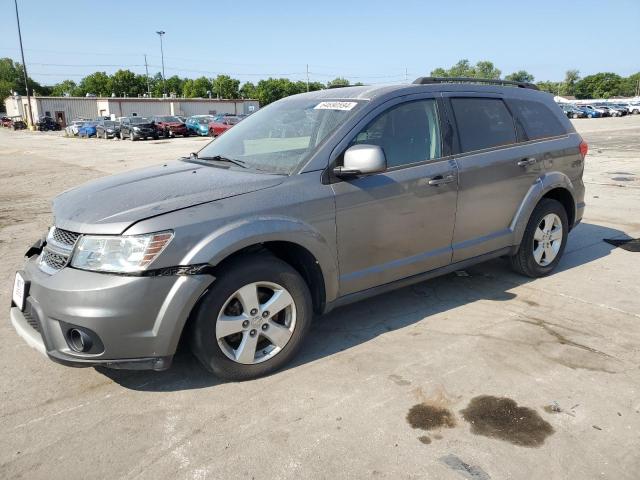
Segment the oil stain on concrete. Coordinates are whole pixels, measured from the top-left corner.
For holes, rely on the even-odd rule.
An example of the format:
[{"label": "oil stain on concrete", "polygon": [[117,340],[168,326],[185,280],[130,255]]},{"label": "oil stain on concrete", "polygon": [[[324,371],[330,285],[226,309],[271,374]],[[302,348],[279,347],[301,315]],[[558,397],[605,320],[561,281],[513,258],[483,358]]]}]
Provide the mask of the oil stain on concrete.
[{"label": "oil stain on concrete", "polygon": [[439,406],[422,403],[413,406],[409,411],[406,418],[408,423],[415,429],[428,430],[432,430],[440,428],[453,428],[456,424],[455,417],[449,409]]},{"label": "oil stain on concrete", "polygon": [[543,444],[547,437],[554,433],[553,427],[547,422],[533,409],[520,406],[512,399],[483,395],[472,399],[466,409],[460,411],[464,419],[471,424],[471,433],[507,441],[513,444],[526,447],[539,447]]}]

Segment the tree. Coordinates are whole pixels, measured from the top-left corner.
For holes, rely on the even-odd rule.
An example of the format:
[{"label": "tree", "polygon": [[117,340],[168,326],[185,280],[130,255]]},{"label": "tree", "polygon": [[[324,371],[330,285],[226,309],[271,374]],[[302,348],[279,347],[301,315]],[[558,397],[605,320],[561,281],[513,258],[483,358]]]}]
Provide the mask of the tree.
[{"label": "tree", "polygon": [[347,87],[350,86],[350,82],[346,79],[341,77],[338,77],[328,82],[327,83],[327,88]]},{"label": "tree", "polygon": [[183,96],[187,98],[207,98],[210,94],[213,95],[213,89],[212,82],[206,77],[203,76],[196,79],[188,79],[184,81],[183,88]]},{"label": "tree", "polygon": [[538,88],[542,91],[544,91],[550,93],[554,95],[558,95],[561,84],[560,82],[546,81],[541,81],[536,84]]},{"label": "tree", "polygon": [[623,84],[623,96],[640,96],[640,71],[624,79]]},{"label": "tree", "polygon": [[104,72],[96,72],[83,78],[79,84],[76,92],[79,96],[83,96],[89,93],[99,96],[110,96],[112,92],[110,77]]},{"label": "tree", "polygon": [[241,98],[250,99],[255,99],[257,96],[257,90],[255,85],[251,82],[245,82],[242,87],[241,87],[239,92]]},{"label": "tree", "polygon": [[561,95],[568,96],[575,96],[575,91],[576,85],[580,78],[579,71],[580,70],[572,69],[566,72],[564,81],[560,89]]},{"label": "tree", "polygon": [[473,67],[467,59],[463,59],[459,61],[448,70],[440,67],[431,71],[431,76],[438,77],[460,77],[477,78],[496,79],[500,78],[501,71],[495,67],[493,63],[489,61],[478,61]]},{"label": "tree", "polygon": [[236,99],[240,97],[239,89],[240,81],[236,79],[234,79],[227,75],[218,75],[212,82],[213,90],[214,94],[220,98],[227,99]]},{"label": "tree", "polygon": [[288,79],[284,78],[274,79],[273,77],[268,79],[259,81],[256,87],[256,96],[262,106],[263,106],[288,96],[306,91],[306,82],[301,82],[295,83]]},{"label": "tree", "polygon": [[534,80],[534,76],[523,69],[513,73],[509,75],[505,76],[505,80],[520,82],[525,82],[532,83]]},{"label": "tree", "polygon": [[622,95],[625,89],[625,83],[621,77],[615,73],[605,72],[585,77],[577,83],[575,89],[576,97],[580,99],[599,98],[607,98]]},{"label": "tree", "polygon": [[[183,94],[183,85],[185,80],[181,78],[175,75],[166,79],[166,84],[167,94],[171,96],[173,94],[180,98]],[[161,89],[163,84],[160,84]]]},{"label": "tree", "polygon": [[[0,58],[0,101],[11,95],[11,92],[14,91],[21,95],[25,95],[24,79],[22,67],[21,63],[15,62],[9,58]],[[28,80],[28,86],[31,93],[37,92],[41,94],[46,92],[47,89],[29,77]]]},{"label": "tree", "polygon": [[146,77],[141,75],[137,75],[129,70],[118,70],[110,77],[111,91],[118,96],[129,96],[133,97],[142,96],[147,90]]},{"label": "tree", "polygon": [[76,95],[77,85],[73,80],[65,80],[57,84],[52,87],[51,94],[53,96],[65,96],[67,95],[72,96]]}]

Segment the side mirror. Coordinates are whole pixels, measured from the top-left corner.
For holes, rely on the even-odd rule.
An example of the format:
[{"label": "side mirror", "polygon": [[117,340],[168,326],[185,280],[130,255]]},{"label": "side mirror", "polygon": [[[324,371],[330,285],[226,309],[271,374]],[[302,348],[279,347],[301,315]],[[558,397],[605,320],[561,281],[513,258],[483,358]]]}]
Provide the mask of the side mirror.
[{"label": "side mirror", "polygon": [[387,167],[386,158],[383,150],[380,146],[363,144],[352,146],[345,151],[344,156],[343,166],[334,167],[334,174],[339,177],[352,177],[361,175],[377,173],[385,171]]}]

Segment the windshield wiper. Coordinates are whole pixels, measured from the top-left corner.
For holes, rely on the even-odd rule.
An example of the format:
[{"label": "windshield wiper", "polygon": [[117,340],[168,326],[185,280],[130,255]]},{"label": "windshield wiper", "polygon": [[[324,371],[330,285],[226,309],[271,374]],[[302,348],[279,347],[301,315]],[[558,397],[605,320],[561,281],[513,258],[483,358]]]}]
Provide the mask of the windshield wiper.
[{"label": "windshield wiper", "polygon": [[195,153],[191,153],[190,158],[199,160],[204,161],[217,161],[230,163],[234,164],[243,168],[249,168],[245,164],[246,162],[236,159],[232,159],[224,156],[218,155],[213,156],[209,157],[200,157]]}]

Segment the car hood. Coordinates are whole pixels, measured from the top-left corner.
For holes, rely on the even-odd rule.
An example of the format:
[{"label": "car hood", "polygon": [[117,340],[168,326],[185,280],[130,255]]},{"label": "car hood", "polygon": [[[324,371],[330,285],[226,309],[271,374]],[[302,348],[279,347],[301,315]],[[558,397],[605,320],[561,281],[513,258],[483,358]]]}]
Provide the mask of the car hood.
[{"label": "car hood", "polygon": [[155,123],[141,123],[139,124],[131,124],[131,125],[132,128],[136,127],[147,128],[153,128],[155,125]]},{"label": "car hood", "polygon": [[134,223],[145,219],[192,206],[252,192],[278,185],[284,181],[284,176],[263,174],[220,168],[182,161],[176,161],[166,164],[102,178],[67,191],[55,198],[53,202],[54,224],[59,228],[80,233],[109,234],[118,234],[123,232]]},{"label": "car hood", "polygon": [[183,125],[185,124],[178,122],[160,122],[158,123],[164,126],[175,127],[185,126]]}]

